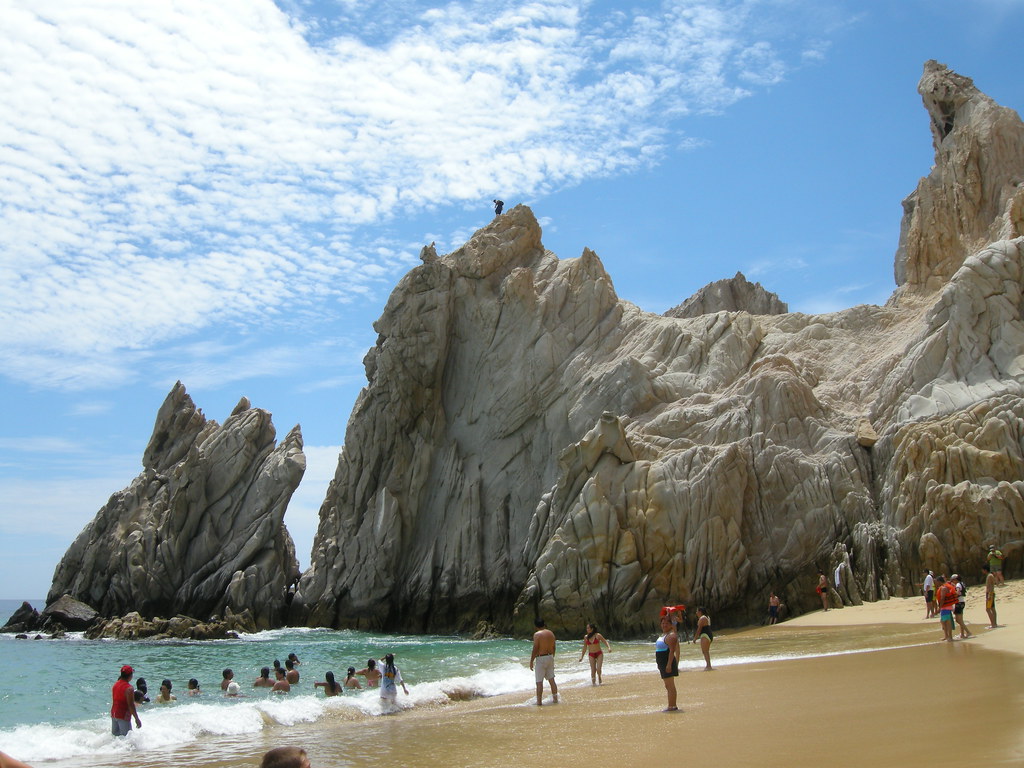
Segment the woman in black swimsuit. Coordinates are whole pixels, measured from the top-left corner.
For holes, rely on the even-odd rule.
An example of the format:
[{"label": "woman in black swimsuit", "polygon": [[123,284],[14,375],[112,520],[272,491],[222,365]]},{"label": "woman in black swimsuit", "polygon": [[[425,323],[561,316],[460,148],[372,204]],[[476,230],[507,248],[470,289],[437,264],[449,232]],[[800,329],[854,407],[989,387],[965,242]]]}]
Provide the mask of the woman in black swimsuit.
[{"label": "woman in black swimsuit", "polygon": [[694,636],[693,642],[700,642],[702,652],[706,662],[705,672],[712,670],[710,655],[710,646],[713,639],[713,635],[710,618],[702,607],[698,607],[697,612],[698,620]]}]

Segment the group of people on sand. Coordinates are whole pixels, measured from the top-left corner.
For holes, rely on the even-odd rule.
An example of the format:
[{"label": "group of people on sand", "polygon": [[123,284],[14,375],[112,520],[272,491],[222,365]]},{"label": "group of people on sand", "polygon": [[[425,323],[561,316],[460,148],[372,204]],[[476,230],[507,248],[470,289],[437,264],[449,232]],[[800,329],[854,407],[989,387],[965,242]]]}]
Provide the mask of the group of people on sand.
[{"label": "group of people on sand", "polygon": [[[322,687],[327,696],[337,696],[345,689],[363,689],[357,676],[363,676],[368,688],[379,688],[381,700],[394,704],[399,685],[408,696],[409,691],[394,661],[394,654],[388,653],[380,660],[381,666],[372,658],[368,660],[366,668],[356,671],[354,667],[349,667],[347,676],[343,683],[338,683],[332,670],[325,673],[325,681],[314,682],[314,689]],[[112,687],[111,730],[113,736],[125,736],[131,731],[133,722],[136,728],[142,728],[137,705],[150,703],[147,683],[140,677],[134,687],[131,682],[134,675],[133,667],[126,664],[121,667],[119,677]],[[274,680],[270,675],[270,667],[263,667],[253,684],[253,688],[270,688],[272,693],[289,694],[292,685],[299,683],[300,675],[296,667],[301,664],[295,653],[290,653],[283,667],[278,659],[274,661]],[[240,686],[231,668],[225,668],[222,673],[220,687],[225,697],[242,697]],[[152,700],[156,703],[168,703],[177,700],[172,691],[172,680],[164,679],[159,694]],[[202,694],[198,680],[193,678],[188,681],[188,695],[197,696]]]},{"label": "group of people on sand", "polygon": [[[680,648],[679,631],[686,605],[664,606],[660,611],[659,618],[662,633],[655,643],[655,662],[667,694],[667,712],[678,711],[675,679],[679,673]],[[536,706],[542,706],[544,681],[548,682],[553,703],[558,703],[558,689],[554,674],[555,634],[545,626],[543,618],[537,618],[529,667],[535,673],[536,693]],[[602,681],[603,650],[602,645],[610,651],[610,644],[592,623],[588,623],[583,637],[579,660],[588,654],[590,663],[592,685],[600,685]],[[705,671],[712,671],[710,648],[714,637],[711,627],[711,618],[703,607],[698,607],[693,642],[699,643],[705,662]]]},{"label": "group of people on sand", "polygon": [[[926,605],[926,619],[939,618],[944,641],[952,641],[955,627],[959,625],[959,639],[967,639],[973,636],[965,624],[964,613],[966,603],[967,585],[959,575],[954,573],[947,579],[944,574],[936,575],[930,570],[925,570],[922,586],[922,592]],[[1002,571],[1003,553],[993,545],[989,545],[985,562],[981,567],[985,582],[985,609],[990,623],[988,627],[993,629],[998,627],[997,621],[995,587],[1004,583]]]},{"label": "group of people on sand", "polygon": [[[554,675],[554,659],[556,640],[554,633],[547,628],[543,619],[537,618],[535,622],[536,630],[533,637],[533,646],[529,666],[535,674],[536,690],[536,705],[542,706],[543,686],[544,680],[548,681],[554,703],[558,703],[558,690]],[[593,623],[588,623],[583,638],[578,662],[582,661],[584,655],[588,655],[590,665],[592,685],[602,685],[603,651],[602,646],[611,652],[611,645],[597,629]]]}]

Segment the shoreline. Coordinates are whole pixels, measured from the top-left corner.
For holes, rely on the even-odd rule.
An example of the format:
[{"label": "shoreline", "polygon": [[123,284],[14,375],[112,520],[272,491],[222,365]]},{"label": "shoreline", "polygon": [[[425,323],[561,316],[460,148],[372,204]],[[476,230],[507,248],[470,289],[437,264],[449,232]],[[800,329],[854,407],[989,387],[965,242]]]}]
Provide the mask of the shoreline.
[{"label": "shoreline", "polygon": [[[778,625],[758,627],[716,636],[716,642],[768,635],[774,632],[867,631],[876,626],[907,624],[923,627],[922,643],[890,649],[734,665],[710,672],[686,671],[677,680],[681,713],[664,713],[665,693],[652,664],[650,674],[605,677],[605,685],[562,688],[559,705],[550,705],[546,684],[544,708],[529,704],[533,695],[514,694],[456,704],[436,710],[410,711],[379,725],[384,739],[393,731],[402,741],[439,748],[417,749],[417,766],[503,766],[513,762],[585,762],[589,768],[621,768],[622,764],[692,759],[715,765],[774,767],[837,765],[949,768],[963,764],[1020,765],[1024,760],[1024,741],[1020,734],[1024,703],[1015,689],[1024,672],[1024,581],[1016,580],[996,589],[1000,629],[984,630],[983,588],[970,590],[967,617],[974,639],[942,643],[938,620],[924,620],[923,598],[903,598],[806,614]],[[347,764],[399,766],[405,754],[388,752],[377,759]],[[327,751],[309,751],[313,767],[342,765]],[[699,653],[695,646],[683,644],[684,659]]]},{"label": "shoreline", "polygon": [[[545,707],[534,707],[532,693],[511,694],[416,709],[366,722],[305,726],[277,741],[265,733],[261,748],[289,744],[305,747],[315,768],[362,766],[435,768],[582,763],[591,768],[620,768],[624,765],[696,760],[707,764],[767,768],[871,765],[875,768],[958,768],[965,762],[989,765],[1020,765],[1024,760],[1020,723],[1024,721],[1024,702],[1015,690],[1024,673],[1024,580],[996,588],[1000,629],[982,629],[982,589],[970,592],[967,617],[975,639],[942,643],[938,620],[925,620],[922,598],[900,598],[808,614],[780,624],[716,635],[717,648],[738,638],[826,636],[837,631],[861,632],[868,637],[897,625],[916,625],[900,647],[726,666],[709,673],[693,670],[682,671],[677,683],[681,713],[664,713],[665,693],[652,664],[650,673],[606,676],[603,686],[560,686],[560,703],[552,706],[545,684]],[[329,732],[356,727],[374,745],[369,754],[338,755]],[[561,652],[555,668],[566,671],[575,659]],[[684,660],[700,654],[696,646],[683,644]],[[256,751],[250,761],[231,766],[258,764]]]},{"label": "shoreline", "polygon": [[[996,766],[1024,764],[1020,723],[1024,721],[1024,698],[1017,694],[1018,681],[1024,678],[1024,579],[996,589],[1000,629],[984,630],[983,589],[970,590],[966,615],[975,639],[943,643],[938,620],[924,620],[923,598],[903,598],[811,613],[778,624],[717,633],[712,649],[712,663],[744,644],[765,647],[766,658],[790,647],[797,655],[819,647],[824,654],[726,664],[708,674],[691,666],[701,658],[698,646],[682,643],[683,668],[677,681],[681,713],[664,713],[665,694],[650,655],[649,671],[605,675],[604,686],[565,682],[565,674],[587,668],[563,647],[555,662],[562,703],[552,706],[545,684],[545,707],[533,706],[533,690],[443,703],[421,704],[392,716],[363,717],[339,713],[310,722],[269,726],[246,736],[207,736],[178,748],[131,751],[116,759],[98,757],[36,764],[79,768],[105,765],[162,766],[168,763],[206,768],[251,768],[271,746],[293,745],[307,749],[313,768],[505,766],[512,762],[560,765],[584,760],[590,768],[622,768],[623,763],[693,759],[720,765],[771,767],[872,764],[873,768],[953,768],[968,760]],[[619,647],[623,662],[647,661],[647,650]],[[524,681],[532,688],[532,674],[523,666]]]}]

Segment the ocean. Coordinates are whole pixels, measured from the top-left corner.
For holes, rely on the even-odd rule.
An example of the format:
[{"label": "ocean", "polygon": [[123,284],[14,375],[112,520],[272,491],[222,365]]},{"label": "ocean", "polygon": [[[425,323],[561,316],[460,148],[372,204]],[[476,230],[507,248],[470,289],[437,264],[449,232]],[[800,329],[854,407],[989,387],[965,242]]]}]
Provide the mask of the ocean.
[{"label": "ocean", "polygon": [[[463,700],[507,694],[521,694],[524,706],[532,701],[534,682],[528,667],[531,644],[525,639],[474,640],[455,636],[388,635],[344,630],[291,628],[262,632],[224,641],[89,641],[74,633],[64,640],[18,640],[11,634],[0,634],[0,647],[8,663],[0,696],[0,750],[34,765],[49,763],[68,768],[117,764],[209,765],[211,749],[221,756],[250,751],[254,743],[278,743],[293,728],[308,735],[327,728],[340,756],[359,747],[368,732],[365,728],[337,728],[338,723],[369,723],[385,714],[400,717],[405,709],[446,707]],[[715,666],[866,651],[934,641],[932,627],[892,626],[869,633],[820,631],[789,633],[784,630],[717,635],[713,651]],[[398,696],[398,713],[384,712],[377,689],[348,692],[330,699],[312,685],[330,669],[341,683],[349,665],[361,670],[369,658],[379,658],[391,651],[411,693]],[[164,678],[172,679],[177,702],[165,705],[150,703],[139,708],[143,727],[120,739],[110,736],[110,690],[122,664],[128,663],[147,681],[153,698]],[[613,650],[605,655],[604,673],[655,675],[651,641],[620,642],[610,636]],[[251,687],[261,668],[291,653],[299,657],[301,680],[286,696]],[[556,677],[562,690],[590,684],[588,661],[579,662],[579,638],[558,641]],[[223,696],[219,688],[223,668],[232,668],[244,695],[236,699]],[[698,669],[704,664],[696,645],[683,644],[681,669]],[[22,601],[0,601],[1,625]],[[188,697],[186,683],[195,676],[204,694]],[[29,601],[39,609],[43,601]]]}]

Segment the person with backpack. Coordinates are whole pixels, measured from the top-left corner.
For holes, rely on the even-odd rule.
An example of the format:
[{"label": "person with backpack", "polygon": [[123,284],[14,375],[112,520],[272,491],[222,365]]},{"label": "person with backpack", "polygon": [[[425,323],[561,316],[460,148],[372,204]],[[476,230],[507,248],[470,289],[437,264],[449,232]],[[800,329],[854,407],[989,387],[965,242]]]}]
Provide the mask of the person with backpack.
[{"label": "person with backpack", "polygon": [[960,639],[967,639],[973,636],[967,628],[963,616],[966,600],[967,587],[958,574],[952,574],[951,579],[957,592],[957,603],[954,609],[954,617],[960,628]]}]

